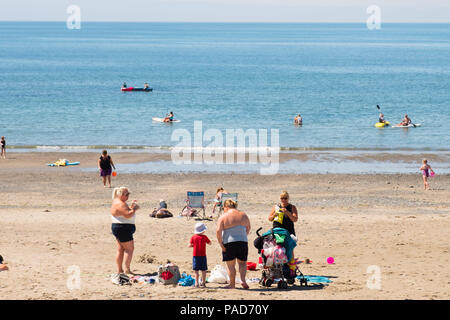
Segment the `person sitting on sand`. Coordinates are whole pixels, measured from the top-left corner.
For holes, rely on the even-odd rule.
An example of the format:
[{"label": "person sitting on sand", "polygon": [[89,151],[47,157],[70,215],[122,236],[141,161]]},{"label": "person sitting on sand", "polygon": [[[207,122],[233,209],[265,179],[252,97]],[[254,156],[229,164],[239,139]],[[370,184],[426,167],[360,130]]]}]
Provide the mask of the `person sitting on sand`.
[{"label": "person sitting on sand", "polygon": [[222,256],[223,260],[227,265],[228,273],[230,280],[230,284],[225,288],[235,288],[236,271],[235,267],[236,261],[238,264],[241,284],[244,289],[249,289],[245,279],[247,266],[246,263],[248,255],[248,239],[247,237],[251,228],[250,221],[247,215],[243,212],[236,210],[237,203],[231,199],[227,199],[224,204],[224,214],[218,219],[216,234],[218,242],[222,249]]},{"label": "person sitting on sand", "polygon": [[298,125],[302,125],[302,118],[300,114],[298,114],[294,119],[294,124]]},{"label": "person sitting on sand", "polygon": [[172,213],[168,210],[166,201],[162,199],[161,198],[159,205],[159,207],[154,209],[154,210],[150,215],[150,217],[157,218],[162,218],[173,217]]},{"label": "person sitting on sand", "polygon": [[164,120],[164,122],[170,122],[174,120],[174,115],[172,111],[168,114],[167,114]]},{"label": "person sitting on sand", "polygon": [[120,276],[124,271],[122,267],[124,258],[125,260],[125,273],[132,274],[130,265],[131,263],[134,250],[134,242],[133,235],[136,229],[135,224],[135,213],[140,208],[135,199],[129,207],[126,202],[129,198],[130,193],[127,187],[120,187],[114,189],[112,194],[113,200],[111,208],[112,221],[112,225],[111,229],[113,234],[116,238],[117,246],[116,262],[117,266],[117,272]]},{"label": "person sitting on sand", "polygon": [[4,271],[8,270],[8,266],[7,268],[6,264],[3,263],[3,258],[0,254],[0,271]]},{"label": "person sitting on sand", "polygon": [[222,195],[227,192],[223,187],[219,187],[216,192],[216,193],[214,201],[214,206],[212,212],[214,215],[216,207],[218,204],[220,207],[222,200]]},{"label": "person sitting on sand", "polygon": [[430,189],[428,181],[428,177],[430,176],[430,170],[434,175],[434,172],[429,164],[428,165],[427,159],[424,159],[422,162],[422,167],[421,165],[420,169],[422,172],[423,180],[424,184],[424,188],[425,190]]},{"label": "person sitting on sand", "polygon": [[398,124],[398,126],[407,126],[412,123],[411,119],[409,118],[407,114],[406,113],[401,123]]},{"label": "person sitting on sand", "polygon": [[114,170],[116,169],[114,164],[110,156],[108,155],[107,150],[103,150],[102,154],[99,159],[98,162],[98,166],[100,173],[100,175],[102,178],[105,189],[106,187],[106,182],[108,179],[109,188],[111,188],[111,180],[112,168],[113,166]]}]

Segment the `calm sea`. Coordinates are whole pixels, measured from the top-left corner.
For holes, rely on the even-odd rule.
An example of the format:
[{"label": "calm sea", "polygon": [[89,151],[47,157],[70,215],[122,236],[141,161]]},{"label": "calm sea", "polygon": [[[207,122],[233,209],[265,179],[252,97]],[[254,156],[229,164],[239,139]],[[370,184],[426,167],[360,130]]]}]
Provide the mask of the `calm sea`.
[{"label": "calm sea", "polygon": [[[82,23],[80,30],[68,30],[65,23],[22,23],[0,22],[0,134],[5,136],[9,147],[34,149],[40,146],[77,146],[95,148],[120,146],[124,148],[169,147],[177,144],[171,140],[172,131],[181,128],[192,132],[195,119],[203,121],[203,129],[216,128],[224,132],[228,129],[278,129],[281,148],[294,150],[317,149],[450,150],[450,24],[383,24],[381,30],[368,30],[365,24],[255,24],[183,23]],[[406,112],[421,128],[406,129],[375,129],[374,124],[378,118],[377,103],[390,123],[398,123]],[[151,93],[141,92],[121,93],[120,88],[124,80],[130,86],[142,86],[145,81],[155,90]],[[152,117],[162,117],[171,110],[181,122],[169,125],[152,122]],[[292,119],[298,112],[304,117],[303,127],[292,126]]]}]

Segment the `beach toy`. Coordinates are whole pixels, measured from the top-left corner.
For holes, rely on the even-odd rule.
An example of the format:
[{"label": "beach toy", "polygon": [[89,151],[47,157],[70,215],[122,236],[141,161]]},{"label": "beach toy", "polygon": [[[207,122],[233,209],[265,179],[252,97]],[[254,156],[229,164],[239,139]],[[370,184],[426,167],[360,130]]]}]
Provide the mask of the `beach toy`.
[{"label": "beach toy", "polygon": [[433,173],[432,171],[430,174],[431,177],[434,177],[435,175],[434,171]]},{"label": "beach toy", "polygon": [[329,264],[333,264],[334,262],[334,258],[332,257],[328,257],[327,260],[328,265]]},{"label": "beach toy", "polygon": [[117,176],[117,172],[115,171],[113,171],[112,174],[113,177]]}]

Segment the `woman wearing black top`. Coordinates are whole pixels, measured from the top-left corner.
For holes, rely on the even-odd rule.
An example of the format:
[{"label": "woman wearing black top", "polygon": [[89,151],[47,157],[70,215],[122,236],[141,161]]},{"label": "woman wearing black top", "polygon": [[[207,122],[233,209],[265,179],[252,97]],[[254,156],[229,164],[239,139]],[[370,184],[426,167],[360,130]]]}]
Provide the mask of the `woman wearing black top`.
[{"label": "woman wearing black top", "polygon": [[3,135],[1,138],[1,157],[4,159],[6,159],[6,143],[5,138]]},{"label": "woman wearing black top", "polygon": [[103,150],[101,157],[100,157],[98,162],[98,166],[100,173],[101,178],[102,176],[104,186],[106,189],[106,180],[108,180],[109,188],[111,188],[111,180],[112,168],[113,166],[114,170],[116,169],[114,164],[111,158],[107,153],[107,150]]},{"label": "woman wearing black top", "polygon": [[[280,196],[281,203],[273,207],[271,212],[269,216],[269,221],[273,221],[273,228],[283,228],[287,230],[291,235],[295,237],[294,223],[298,221],[298,214],[296,206],[289,203],[289,195],[287,191],[283,191]],[[292,250],[292,258],[289,262],[289,266],[293,275],[295,275],[295,270],[296,264],[294,256],[294,250]]]}]

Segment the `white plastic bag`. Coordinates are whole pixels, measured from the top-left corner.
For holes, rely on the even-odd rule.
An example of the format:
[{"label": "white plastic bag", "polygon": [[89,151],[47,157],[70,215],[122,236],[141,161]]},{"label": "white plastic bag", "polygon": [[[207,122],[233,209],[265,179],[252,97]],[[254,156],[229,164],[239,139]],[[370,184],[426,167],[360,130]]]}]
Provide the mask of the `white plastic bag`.
[{"label": "white plastic bag", "polygon": [[213,283],[211,282],[218,283],[222,283],[220,284],[228,283],[229,281],[229,277],[226,269],[221,265],[216,265],[212,271],[210,277],[208,278],[208,282]]}]

